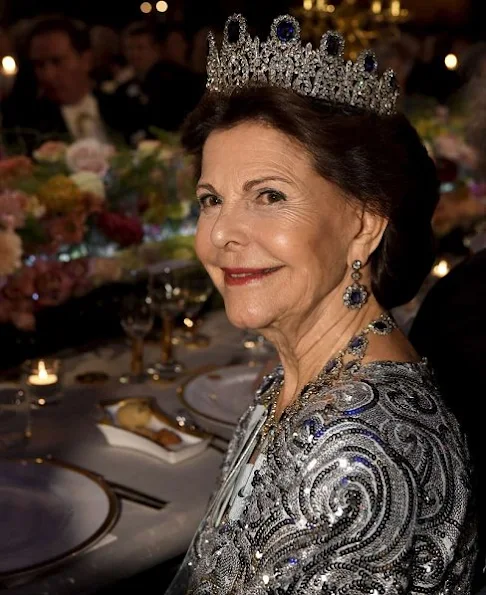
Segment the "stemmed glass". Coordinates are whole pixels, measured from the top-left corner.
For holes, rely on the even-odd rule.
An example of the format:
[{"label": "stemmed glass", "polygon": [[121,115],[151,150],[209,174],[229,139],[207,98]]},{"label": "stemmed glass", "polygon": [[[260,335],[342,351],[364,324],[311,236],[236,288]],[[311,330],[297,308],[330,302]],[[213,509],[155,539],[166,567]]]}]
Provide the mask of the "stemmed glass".
[{"label": "stemmed glass", "polygon": [[126,334],[131,339],[131,362],[130,373],[122,375],[119,379],[124,384],[142,382],[148,378],[145,372],[143,363],[144,345],[144,339],[152,329],[154,317],[150,302],[146,297],[131,294],[122,299],[120,307],[120,317],[121,325]]},{"label": "stemmed glass", "polygon": [[185,331],[182,339],[185,346],[189,348],[197,348],[206,347],[210,341],[209,337],[199,332],[198,331],[198,326],[201,321],[200,314],[204,306],[214,290],[214,286],[210,277],[202,267],[195,267],[187,272],[186,281],[184,291],[186,295],[184,315],[184,319]]},{"label": "stemmed glass", "polygon": [[184,278],[181,270],[173,270],[167,267],[160,273],[152,274],[149,284],[149,294],[153,310],[160,315],[162,322],[161,345],[161,353],[160,360],[150,366],[147,371],[154,379],[161,378],[173,379],[184,370],[184,365],[175,359],[173,348],[173,336],[175,320],[179,314],[183,313],[185,306]]}]

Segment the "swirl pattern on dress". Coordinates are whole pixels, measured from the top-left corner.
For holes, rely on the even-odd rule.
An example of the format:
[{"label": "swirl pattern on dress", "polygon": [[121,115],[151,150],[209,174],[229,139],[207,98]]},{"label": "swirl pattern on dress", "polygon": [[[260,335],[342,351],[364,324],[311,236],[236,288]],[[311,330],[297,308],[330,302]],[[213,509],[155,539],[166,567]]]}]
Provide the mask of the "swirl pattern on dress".
[{"label": "swirl pattern on dress", "polygon": [[[300,410],[282,418],[279,431],[270,443],[265,462],[253,477],[252,488],[239,519],[213,526],[209,515],[201,525],[189,556],[191,572],[189,592],[199,595],[246,595],[320,593],[328,595],[455,595],[468,593],[475,553],[475,527],[470,504],[470,475],[467,449],[456,421],[443,405],[426,364],[382,363],[363,365],[358,378],[333,388],[309,386],[313,393]],[[223,471],[222,481],[242,438],[248,415],[244,415],[233,440]],[[275,380],[282,372],[278,369],[270,379]]]}]

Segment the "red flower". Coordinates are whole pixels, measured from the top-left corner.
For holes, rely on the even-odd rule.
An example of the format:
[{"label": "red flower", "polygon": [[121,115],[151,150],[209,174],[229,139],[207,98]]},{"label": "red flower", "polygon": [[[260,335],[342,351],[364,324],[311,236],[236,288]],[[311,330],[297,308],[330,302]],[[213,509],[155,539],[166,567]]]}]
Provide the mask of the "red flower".
[{"label": "red flower", "polygon": [[137,218],[113,212],[104,211],[100,213],[97,219],[97,224],[101,231],[111,240],[117,243],[122,247],[127,247],[131,245],[142,243],[144,233],[141,223]]}]

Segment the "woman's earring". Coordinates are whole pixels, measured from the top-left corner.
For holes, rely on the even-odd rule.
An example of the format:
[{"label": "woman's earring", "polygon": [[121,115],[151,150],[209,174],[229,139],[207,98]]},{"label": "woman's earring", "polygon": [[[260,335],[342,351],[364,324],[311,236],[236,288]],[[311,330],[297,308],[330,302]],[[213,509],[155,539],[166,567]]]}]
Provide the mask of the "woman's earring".
[{"label": "woman's earring", "polygon": [[352,265],[352,271],[351,276],[353,280],[353,284],[347,287],[343,297],[343,301],[346,307],[353,309],[360,309],[367,302],[369,295],[367,288],[359,282],[362,276],[360,271],[362,267],[362,262],[358,260],[355,260]]}]

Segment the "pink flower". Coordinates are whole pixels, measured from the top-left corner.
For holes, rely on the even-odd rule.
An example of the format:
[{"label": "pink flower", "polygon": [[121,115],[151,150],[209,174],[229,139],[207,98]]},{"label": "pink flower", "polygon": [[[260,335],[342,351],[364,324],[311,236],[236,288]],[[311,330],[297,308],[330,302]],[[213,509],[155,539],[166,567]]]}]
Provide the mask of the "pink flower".
[{"label": "pink flower", "polygon": [[8,229],[17,229],[23,227],[25,222],[26,210],[29,203],[29,197],[23,192],[16,190],[5,189],[5,190],[0,191],[0,224],[2,224]]},{"label": "pink flower", "polygon": [[66,161],[69,168],[74,172],[88,171],[96,174],[102,177],[106,174],[109,168],[109,159],[112,155],[112,146],[105,145],[94,139],[83,139],[72,144],[66,151]]},{"label": "pink flower", "polygon": [[33,163],[27,156],[15,156],[0,161],[0,184],[8,184],[22,177],[30,175],[33,169]]},{"label": "pink flower", "polygon": [[64,159],[66,153],[67,147],[66,143],[59,141],[47,141],[40,146],[33,154],[35,159],[40,162],[52,163],[56,163]]}]

